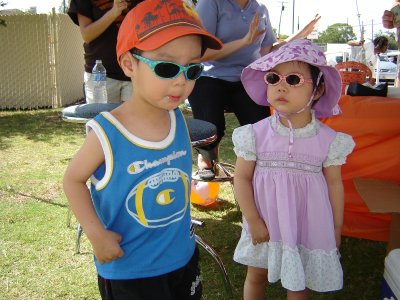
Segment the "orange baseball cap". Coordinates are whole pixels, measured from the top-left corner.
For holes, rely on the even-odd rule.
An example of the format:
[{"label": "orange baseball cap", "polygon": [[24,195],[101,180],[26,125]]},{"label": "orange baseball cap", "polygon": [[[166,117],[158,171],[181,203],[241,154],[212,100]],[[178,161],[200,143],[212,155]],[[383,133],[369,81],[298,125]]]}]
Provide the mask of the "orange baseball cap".
[{"label": "orange baseball cap", "polygon": [[133,48],[137,48],[144,51],[149,51],[154,50],[179,37],[195,34],[202,36],[202,50],[205,52],[206,48],[217,49],[222,49],[222,44],[220,40],[206,31],[197,13],[191,0],[145,0],[132,9],[125,17],[119,29],[116,48],[118,61],[121,55]]}]

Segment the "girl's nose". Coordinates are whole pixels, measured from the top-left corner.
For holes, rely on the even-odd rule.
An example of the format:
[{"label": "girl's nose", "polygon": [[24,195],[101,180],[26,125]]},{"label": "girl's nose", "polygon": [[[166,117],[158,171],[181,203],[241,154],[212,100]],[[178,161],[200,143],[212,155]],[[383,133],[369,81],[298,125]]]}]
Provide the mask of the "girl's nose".
[{"label": "girl's nose", "polygon": [[282,92],[286,92],[288,87],[287,83],[285,82],[287,81],[282,80],[278,85],[278,91]]}]

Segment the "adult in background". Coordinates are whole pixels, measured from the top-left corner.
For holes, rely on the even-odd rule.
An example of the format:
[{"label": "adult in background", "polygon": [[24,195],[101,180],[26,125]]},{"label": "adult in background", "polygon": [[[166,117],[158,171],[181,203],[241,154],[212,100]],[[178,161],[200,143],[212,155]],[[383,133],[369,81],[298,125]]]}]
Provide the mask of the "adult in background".
[{"label": "adult in background", "polygon": [[93,103],[93,90],[91,86],[86,83],[90,80],[92,70],[95,64],[96,60],[101,59],[104,66],[107,72],[107,86],[108,102],[117,102],[126,101],[132,92],[132,86],[129,78],[125,76],[122,70],[118,64],[115,51],[119,26],[129,10],[142,1],[140,0],[71,0],[68,14],[74,23],[80,27],[80,31],[84,42],[84,48],[85,70],[84,75],[86,102]]},{"label": "adult in background", "polygon": [[[253,123],[269,116],[269,110],[265,107],[258,105],[251,100],[244,89],[240,79],[241,72],[247,65],[271,51],[277,41],[272,28],[267,8],[255,0],[199,0],[197,4],[196,9],[204,25],[208,32],[218,37],[225,44],[221,50],[215,50],[207,49],[202,59],[205,64],[205,70],[196,83],[195,87],[189,98],[194,118],[200,119],[213,123],[217,128],[217,141],[203,150],[201,149],[198,158],[198,170],[194,177],[205,179],[211,179],[215,176],[212,161],[218,158],[218,145],[224,135],[225,127],[224,111],[228,110],[233,112],[241,125]],[[287,41],[299,38],[304,38],[311,33],[320,17],[317,15],[314,19],[295,35],[287,39]]]},{"label": "adult in background", "polygon": [[362,63],[368,66],[371,70],[373,75],[376,68],[377,62],[377,56],[381,53],[386,53],[388,46],[388,41],[387,37],[383,36],[377,36],[374,40],[366,42],[364,40],[356,41],[352,40],[347,42],[348,45],[352,46],[352,51],[351,60],[357,61]]},{"label": "adult in background", "polygon": [[[397,32],[396,33],[396,37],[398,48],[399,51],[400,49],[400,24],[394,22],[395,18],[393,12],[389,10],[385,10],[382,17],[382,21],[384,28],[391,29],[396,28]],[[397,75],[396,79],[395,84],[396,87],[400,87],[400,59],[397,59]],[[398,5],[400,5],[400,0],[394,1],[393,2],[392,8]]]}]

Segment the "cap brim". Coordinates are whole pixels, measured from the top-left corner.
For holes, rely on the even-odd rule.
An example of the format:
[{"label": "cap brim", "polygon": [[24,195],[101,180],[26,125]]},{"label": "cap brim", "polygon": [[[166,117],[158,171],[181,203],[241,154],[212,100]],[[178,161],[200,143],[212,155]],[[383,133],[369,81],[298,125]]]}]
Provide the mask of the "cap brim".
[{"label": "cap brim", "polygon": [[221,49],[223,45],[221,41],[212,35],[203,30],[201,30],[195,27],[181,26],[175,26],[170,28],[164,29],[162,35],[158,34],[148,37],[142,42],[139,42],[135,47],[141,50],[145,51],[149,51],[154,50],[160,47],[177,38],[189,35],[200,35],[202,38],[202,45],[203,49],[208,48],[217,50]]}]

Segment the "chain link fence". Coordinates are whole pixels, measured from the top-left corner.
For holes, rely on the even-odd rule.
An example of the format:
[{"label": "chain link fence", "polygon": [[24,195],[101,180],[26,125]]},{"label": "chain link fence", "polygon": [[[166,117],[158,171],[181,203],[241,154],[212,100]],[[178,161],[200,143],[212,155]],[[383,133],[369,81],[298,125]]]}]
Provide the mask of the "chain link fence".
[{"label": "chain link fence", "polygon": [[7,27],[0,27],[0,109],[26,109],[50,107],[55,108],[65,106],[83,98],[83,75],[84,69],[83,42],[78,27],[72,22],[66,14],[27,14],[7,16],[1,16],[6,21]]}]

